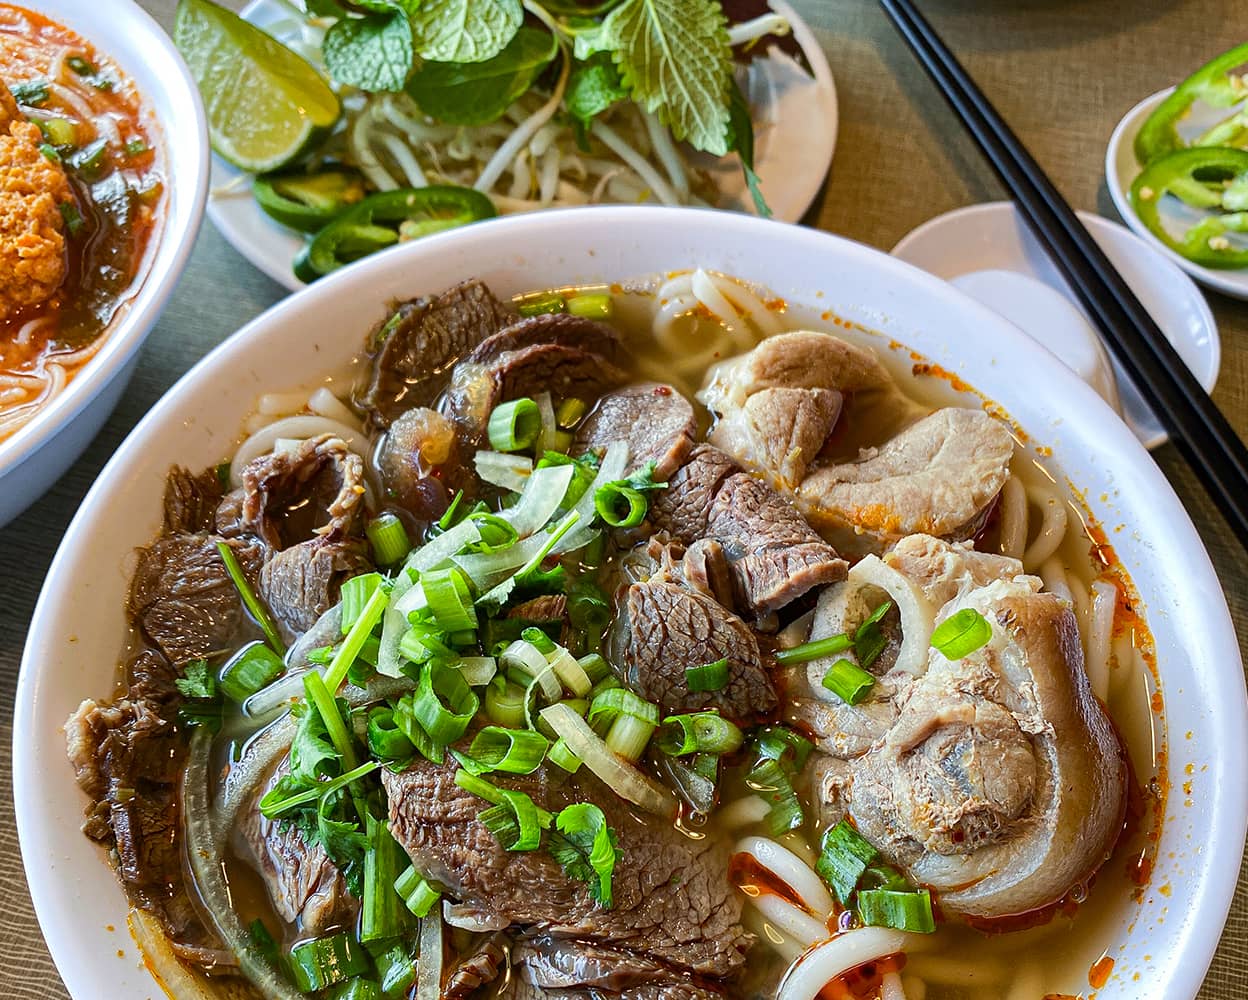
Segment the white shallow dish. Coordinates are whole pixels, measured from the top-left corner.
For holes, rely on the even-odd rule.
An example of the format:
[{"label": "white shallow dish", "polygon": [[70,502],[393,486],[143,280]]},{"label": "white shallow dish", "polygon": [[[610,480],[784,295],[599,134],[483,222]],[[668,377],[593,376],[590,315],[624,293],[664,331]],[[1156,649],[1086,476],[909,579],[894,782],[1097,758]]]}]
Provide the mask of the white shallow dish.
[{"label": "white shallow dish", "polygon": [[[928,221],[905,236],[893,249],[891,254],[950,282],[991,268],[1007,271],[1037,280],[1062,295],[1088,320],[1076,297],[1010,202],[994,202],[957,209]],[[1077,215],[1134,291],[1205,389],[1212,392],[1220,370],[1221,348],[1216,322],[1202,294],[1192,281],[1152,246],[1120,225],[1082,210]],[[1154,448],[1168,440],[1164,428],[1116,361],[1109,359],[1121,404],[1121,416],[1146,448]],[[1042,345],[1048,345],[1050,330],[1062,318],[1048,311],[1015,318],[1016,324]]]},{"label": "white shallow dish", "polygon": [[0,444],[0,527],[9,522],[51,486],[83,451],[115,407],[133,371],[141,346],[162,312],[188,260],[202,220],[209,173],[209,148],[205,118],[198,92],[172,42],[154,20],[131,0],[111,0],[106,4],[91,4],[76,0],[38,0],[37,11],[68,28],[113,59],[141,94],[149,136],[160,146],[167,192],[160,222],[148,252],[148,272],[138,293],[119,313],[105,335],[106,343],[61,392],[18,432]]},{"label": "white shallow dish", "polygon": [[[812,83],[805,77],[800,85],[750,97],[757,102],[755,164],[767,202],[778,220],[797,223],[819,194],[833,157],[838,129],[838,109],[835,83],[825,55],[811,29],[785,0],[770,0],[771,9],[789,19],[794,36],[815,76]],[[214,154],[208,216],[229,243],[258,269],[292,292],[306,286],[293,273],[292,262],[304,244],[303,235],[281,225],[265,214],[250,195],[250,176]],[[725,197],[725,209],[754,213],[735,156],[721,162],[711,161],[710,172]],[[281,0],[253,0],[243,10],[243,17],[264,29],[289,18],[290,11]]]},{"label": "white shallow dish", "polygon": [[62,723],[82,698],[107,695],[126,632],[123,609],[133,550],[159,531],[164,476],[173,463],[205,468],[229,454],[259,393],[312,384],[350,362],[389,299],[433,292],[475,274],[501,294],[704,266],[758,281],[795,306],[827,311],[907,345],[997,400],[1032,437],[1033,445],[1050,447],[1103,522],[1139,590],[1157,645],[1170,734],[1169,764],[1174,780],[1191,763],[1190,805],[1174,792],[1159,848],[1152,890],[1135,903],[1120,872],[1105,877],[1122,886],[1108,938],[1069,946],[1070,969],[1045,989],[1073,993],[1086,989],[1087,968],[1107,947],[1117,965],[1100,998],[1192,1000],[1211,958],[1235,888],[1248,810],[1241,763],[1248,758],[1248,711],[1238,646],[1220,586],[1196,532],[1165,478],[1135,439],[1095,393],[1017,329],[936,278],[867,247],[814,231],[722,212],[632,207],[569,210],[500,220],[442,234],[360,262],[275,306],[225,342],[188,373],[140,423],[103,470],[62,541],[32,621],[18,684],[14,734],[14,786],[17,821],[31,892],[50,950],[74,997],[95,998],[106,981],[111,1000],[141,1000],[158,994],[123,933],[126,903],[102,852],[79,832],[84,802],[65,756]]},{"label": "white shallow dish", "polygon": [[[1152,111],[1174,90],[1171,86],[1144,99],[1124,115],[1112,133],[1106,152],[1105,167],[1107,188],[1118,212],[1128,226],[1143,239],[1203,285],[1236,298],[1248,299],[1248,268],[1225,270],[1206,268],[1194,263],[1172,250],[1150,233],[1131,207],[1128,196],[1131,186],[1142,169],[1136,159],[1133,148],[1135,137]],[[1180,134],[1186,136],[1199,134],[1217,121],[1230,115],[1234,109],[1210,109],[1198,104],[1180,126]]]}]

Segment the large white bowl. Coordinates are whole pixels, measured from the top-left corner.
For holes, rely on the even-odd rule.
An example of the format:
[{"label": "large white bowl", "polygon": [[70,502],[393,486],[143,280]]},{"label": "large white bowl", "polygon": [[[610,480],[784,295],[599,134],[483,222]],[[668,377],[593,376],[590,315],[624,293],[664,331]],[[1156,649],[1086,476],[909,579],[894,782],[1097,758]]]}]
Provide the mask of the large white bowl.
[{"label": "large white bowl", "polygon": [[49,488],[79,456],[115,407],[134,369],[140,348],[158,319],[186,265],[202,221],[209,175],[209,147],[205,118],[198,91],[170,38],[133,0],[113,0],[92,3],[85,0],[20,0],[75,32],[102,53],[112,58],[141,93],[149,135],[160,149],[167,192],[159,226],[151,237],[156,245],[147,252],[148,268],[141,289],[107,331],[105,344],[57,396],[24,427],[0,444],[0,527],[9,522]]},{"label": "large white bowl", "polygon": [[223,344],[185,376],[138,426],[105,468],[75,518],[52,565],[30,631],[19,680],[14,737],[16,811],[25,864],[37,912],[53,956],[73,995],[93,999],[104,981],[113,1000],[141,1000],[154,992],[123,933],[125,902],[103,855],[78,830],[84,803],[65,757],[62,723],[82,697],[106,695],[126,632],[123,609],[132,550],[159,531],[163,477],[173,463],[203,468],[227,456],[258,393],[308,384],[349,362],[390,298],[432,292],[471,274],[484,278],[499,294],[702,266],[752,278],[794,303],[830,311],[914,348],[1001,403],[1039,446],[1048,446],[1089,501],[1138,587],[1157,643],[1170,738],[1169,767],[1177,786],[1191,763],[1189,801],[1174,789],[1151,886],[1136,904],[1121,871],[1105,871],[1097,890],[1121,892],[1110,938],[1063,944],[1077,972],[1046,989],[1085,992],[1087,968],[1107,947],[1117,966],[1099,997],[1194,997],[1211,958],[1234,891],[1248,810],[1242,767],[1248,756],[1248,711],[1238,645],[1217,579],[1188,517],[1153,461],[1098,396],[1049,353],[1008,323],[948,285],[877,251],[814,231],[725,213],[670,209],[603,208],[513,217],[440,235],[361,262],[283,301]]}]

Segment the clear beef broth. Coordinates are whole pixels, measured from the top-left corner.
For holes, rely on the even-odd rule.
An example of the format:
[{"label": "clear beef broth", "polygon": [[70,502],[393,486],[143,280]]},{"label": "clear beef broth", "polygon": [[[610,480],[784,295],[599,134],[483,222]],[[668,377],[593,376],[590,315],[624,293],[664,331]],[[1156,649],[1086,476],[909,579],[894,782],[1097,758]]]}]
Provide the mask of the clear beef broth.
[{"label": "clear beef broth", "polygon": [[[1114,911],[1128,890],[1126,869],[1145,876],[1165,801],[1164,725],[1148,700],[1154,687],[1144,623],[1130,614],[1129,582],[1085,527],[1085,515],[1045,461],[1020,442],[1011,468],[1029,502],[1023,545],[1030,551],[1048,524],[1035,500],[1061,504],[1070,528],[1039,571],[1070,594],[1080,628],[1095,615],[1093,583],[1110,579],[1124,591],[1115,606],[1106,705],[1129,755],[1139,792],[1132,801],[1127,831],[1091,882],[1076,885],[1057,905],[1007,921],[982,921],[979,928],[943,919],[914,955],[892,954],[863,966],[828,986],[824,996],[874,1000],[898,974],[911,999],[920,987],[931,1000],[976,1000],[983,995],[1030,997],[1080,984],[1088,967],[1121,933]],[[719,890],[734,894],[744,928],[756,937],[747,960],[720,979],[713,963],[685,968],[657,945],[621,946],[609,921],[586,935],[594,947],[609,946],[613,963],[660,960],[642,976],[652,982],[693,981],[695,1000],[720,993],[745,997],[774,997],[789,965],[806,946],[783,922],[753,904],[760,896],[801,903],[800,889],[735,849],[745,836],[769,837],[812,866],[828,822],[803,769],[792,776],[802,807],[800,825],[776,837],[748,802],[774,790],[755,778],[757,727],[787,721],[786,692],[777,707],[741,720],[748,742],[719,759],[715,808],[707,815],[691,804],[687,788],[673,782],[671,765],[653,743],[635,768],[685,797],[674,821],[657,818],[616,798],[607,785],[584,778],[570,779],[547,761],[538,799],[555,812],[566,796],[590,787],[590,798],[656,853],[686,849],[699,859],[708,844],[719,861]],[[611,293],[623,349],[615,360],[631,380],[659,379],[693,401],[708,368],[778,331],[819,328],[876,351],[907,399],[889,410],[847,396],[842,413],[847,425],[828,442],[820,461],[852,460],[861,448],[878,446],[937,406],[977,404],[944,376],[870,334],[768,302],[766,315],[739,311],[727,320],[695,307],[662,325],[667,301],[655,283],[625,288],[559,289],[560,295]],[[618,631],[626,627],[629,585],[676,572],[679,586],[690,590],[690,564],[671,551],[655,552],[648,530],[618,531],[602,553],[563,558],[568,580],[593,580],[611,599],[602,643],[616,674],[628,679],[627,654],[616,656]],[[313,937],[361,930],[355,917],[308,931],[301,919],[283,920],[251,852],[235,835],[223,862],[235,910],[245,923],[260,920],[284,952]],[[814,589],[773,611],[755,607],[744,619],[762,658],[802,640],[818,591]],[[547,952],[532,958],[530,934],[508,933],[504,949],[522,966],[472,989],[476,965],[464,972],[464,995],[513,995],[515,976],[529,976],[553,960]],[[234,706],[227,713],[213,750],[211,772],[220,778],[242,758],[264,727]],[[322,497],[286,504],[273,512],[285,544],[335,534]],[[498,934],[448,927],[443,982]],[[374,514],[388,508],[400,512],[416,546],[439,536],[429,519],[442,513],[400,510],[383,486],[371,499]],[[976,549],[991,553],[1010,543],[1001,510],[992,510],[975,536]],[[895,608],[883,617],[884,665],[898,658],[904,638]],[[530,883],[532,899],[507,904],[535,915],[531,923],[548,927],[538,879]],[[230,650],[261,636],[257,623],[245,617],[226,645]],[[580,994],[610,997],[631,972],[577,990]],[[694,401],[696,439],[701,442],[715,426],[714,415]],[[564,959],[580,974],[604,959],[576,951]],[[837,904],[827,920],[830,930],[846,930],[854,921]],[[479,491],[493,511],[504,511],[502,488]],[[430,849],[428,839],[406,832],[417,856]],[[437,467],[417,462],[419,476],[443,481]],[[372,434],[368,450],[382,455],[383,434]],[[701,369],[690,369],[684,359],[691,354],[703,358]],[[518,853],[508,862],[528,866],[532,859]]]}]

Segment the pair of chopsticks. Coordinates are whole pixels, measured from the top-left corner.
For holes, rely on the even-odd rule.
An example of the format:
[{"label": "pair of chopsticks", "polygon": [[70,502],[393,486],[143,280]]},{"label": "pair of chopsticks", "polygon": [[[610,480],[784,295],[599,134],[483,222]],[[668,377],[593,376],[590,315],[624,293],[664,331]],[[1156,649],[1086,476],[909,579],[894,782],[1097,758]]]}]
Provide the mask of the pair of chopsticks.
[{"label": "pair of chopsticks", "polygon": [[1029,227],[1092,318],[1112,352],[1151,407],[1240,540],[1248,549],[1248,450],[1146,310],[1030,154],[910,0],[881,0],[883,8],[994,168]]}]

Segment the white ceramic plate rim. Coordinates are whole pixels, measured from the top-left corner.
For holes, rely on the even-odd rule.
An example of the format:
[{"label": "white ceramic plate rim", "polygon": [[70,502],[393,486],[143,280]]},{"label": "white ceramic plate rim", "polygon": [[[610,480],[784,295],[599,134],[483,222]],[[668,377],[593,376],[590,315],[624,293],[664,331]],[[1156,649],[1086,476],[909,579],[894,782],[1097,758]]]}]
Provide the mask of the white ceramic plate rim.
[{"label": "white ceramic plate rim", "polygon": [[[1194,998],[1211,958],[1232,899],[1248,818],[1248,790],[1239,771],[1248,755],[1248,707],[1238,646],[1224,597],[1201,541],[1169,484],[1129,431],[1094,392],[1026,335],[940,280],[874,250],[824,233],[722,212],[634,207],[567,210],[503,219],[443,234],[360,262],[273,307],[209,354],[150,411],[103,469],[62,541],[32,620],[17,689],[14,735],[14,795],[20,840],[32,896],[53,957],[74,997],[97,997],[102,974],[119,980],[114,949],[124,941],[99,931],[95,920],[124,912],[120,893],[97,850],[82,838],[63,803],[82,803],[65,760],[57,701],[97,693],[104,659],[83,656],[69,622],[119,635],[124,575],[98,549],[119,553],[148,540],[159,523],[159,483],[173,461],[192,461],[234,439],[213,437],[212,406],[226,406],[240,422],[261,374],[248,370],[250,356],[275,381],[273,352],[288,343],[332,343],[345,356],[392,295],[415,293],[477,269],[508,292],[532,281],[531,274],[558,272],[578,281],[611,274],[611,259],[647,261],[632,274],[661,272],[696,262],[754,277],[790,301],[836,311],[915,348],[987,390],[1007,385],[1000,358],[1046,392],[1018,394],[1015,409],[1055,414],[1044,426],[1028,426],[1037,445],[1073,434],[1066,458],[1100,471],[1088,490],[1106,480],[1135,500],[1133,532],[1113,538],[1127,566],[1151,603],[1147,612],[1162,652],[1173,778],[1183,758],[1175,726],[1198,722],[1185,747],[1209,768],[1188,811],[1178,811],[1177,790],[1163,835],[1155,880],[1173,880],[1172,914],[1158,931],[1151,920],[1122,946],[1152,949],[1146,995]],[[820,303],[814,273],[832,275],[840,290]],[[100,600],[113,620],[103,627],[82,618]],[[131,982],[117,1000],[138,1000],[153,989]],[[1111,982],[1101,996],[1139,996]],[[889,317],[889,308],[911,311],[904,327]],[[95,895],[79,899],[79,884],[95,886]],[[1115,514],[1090,496],[1102,519]],[[355,329],[346,330],[341,313],[349,308]],[[1184,860],[1167,861],[1171,849]]]},{"label": "white ceramic plate rim", "polygon": [[[1248,269],[1230,270],[1218,270],[1202,267],[1172,250],[1150,232],[1131,207],[1128,195],[1130,185],[1141,171],[1131,150],[1137,133],[1147,117],[1176,88],[1168,87],[1142,100],[1123,116],[1113,131],[1106,150],[1105,165],[1106,185],[1114,205],[1126,225],[1134,232],[1200,283],[1231,296],[1248,300]],[[1125,179],[1119,165],[1129,155],[1133,172]]]},{"label": "white ceramic plate rim", "polygon": [[[307,286],[293,274],[292,263],[304,241],[301,235],[276,223],[264,213],[250,196],[235,192],[223,197],[208,197],[207,216],[230,245],[262,273],[289,290],[297,291]],[[786,0],[769,0],[770,8],[790,21],[793,35],[809,64],[819,89],[817,95],[824,121],[816,141],[826,145],[826,157],[794,178],[784,177],[784,197],[792,210],[782,211],[777,217],[786,222],[798,222],[820,193],[834,154],[839,122],[837,94],[834,77],[824,52],[812,30]],[[214,154],[211,162],[213,191],[237,183],[249,175]],[[262,25],[268,23],[268,15],[261,13],[271,0],[252,0],[242,11],[243,18]],[[768,188],[765,158],[758,165],[764,188]]]},{"label": "white ceramic plate rim", "polygon": [[[208,193],[209,153],[205,115],[199,93],[183,60],[156,21],[132,0],[109,0],[108,17],[124,25],[111,40],[82,25],[72,3],[40,8],[111,57],[130,79],[137,82],[140,75],[162,80],[163,100],[190,119],[171,131],[167,123],[148,116],[146,123],[150,134],[161,142],[169,191],[163,220],[153,238],[157,245],[148,251],[148,271],[140,290],[107,332],[107,342],[55,399],[18,432],[0,444],[0,479],[23,463],[77,416],[139,349],[171,295],[193,249]],[[139,87],[144,112],[152,110],[152,102],[145,88]],[[140,64],[140,48],[143,74],[132,73],[133,67]],[[124,41],[125,55],[117,55]]]},{"label": "white ceramic plate rim", "polygon": [[[892,256],[908,262],[907,250],[937,230],[953,222],[974,222],[979,217],[1007,213],[1017,216],[1017,211],[1010,201],[998,201],[972,205],[950,211],[925,222],[909,232],[889,251]],[[1209,342],[1209,351],[1201,357],[1202,366],[1194,373],[1206,392],[1212,392],[1219,376],[1222,353],[1220,335],[1215,319],[1206,299],[1187,278],[1183,277],[1186,287],[1191,289],[1191,307],[1199,314]],[[1125,237],[1138,241],[1146,251],[1158,250],[1156,240],[1146,240],[1117,223],[1091,212],[1080,210],[1076,214],[1090,231],[1103,233],[1113,238]],[[1121,417],[1146,448],[1152,450],[1170,439],[1166,432],[1154,433]],[[1175,270],[1181,278],[1185,272],[1162,254],[1155,254],[1153,260],[1158,268]],[[1106,352],[1113,356],[1106,344]],[[1078,307],[1077,301],[1069,300]]]}]

